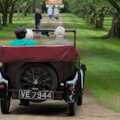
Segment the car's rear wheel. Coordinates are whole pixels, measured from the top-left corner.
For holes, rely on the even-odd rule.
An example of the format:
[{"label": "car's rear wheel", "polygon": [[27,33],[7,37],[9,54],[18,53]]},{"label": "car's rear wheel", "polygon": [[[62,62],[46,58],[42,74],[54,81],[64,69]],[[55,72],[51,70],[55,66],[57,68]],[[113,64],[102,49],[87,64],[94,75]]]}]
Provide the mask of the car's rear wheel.
[{"label": "car's rear wheel", "polygon": [[77,105],[79,106],[83,104],[83,94],[84,93],[80,92],[77,99]]},{"label": "car's rear wheel", "polygon": [[1,113],[4,114],[8,114],[9,113],[10,105],[10,97],[8,95],[6,98],[2,99],[0,105],[1,103]]},{"label": "car's rear wheel", "polygon": [[74,116],[75,114],[75,109],[76,103],[68,103],[68,116]]},{"label": "car's rear wheel", "polygon": [[78,86],[77,97],[77,105],[79,106],[83,104],[83,84],[84,80],[83,75],[80,74],[82,73],[79,73],[78,82],[77,86],[78,84],[77,88]]}]

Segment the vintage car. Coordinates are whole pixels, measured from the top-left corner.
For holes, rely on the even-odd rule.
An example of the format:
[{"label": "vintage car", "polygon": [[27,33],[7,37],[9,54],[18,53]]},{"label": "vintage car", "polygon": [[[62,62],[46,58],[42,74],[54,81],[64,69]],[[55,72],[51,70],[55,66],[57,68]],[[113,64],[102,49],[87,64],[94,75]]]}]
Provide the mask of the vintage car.
[{"label": "vintage car", "polygon": [[[13,46],[0,46],[0,55],[1,69],[0,92],[1,107],[1,111],[4,115],[9,113],[10,103],[11,99],[18,99],[27,103],[28,101],[31,102],[44,102],[48,100],[65,100],[65,101],[68,105],[68,114],[71,115],[75,115],[75,106],[78,105],[82,105],[82,99],[84,84],[86,66],[80,63],[80,55],[78,50],[76,47],[76,30],[72,30],[68,29],[66,33],[74,34],[74,38],[73,36],[74,41],[64,40],[58,41],[54,40],[50,41],[51,40],[46,40],[42,43],[45,43],[40,45],[34,46],[21,46],[17,47]],[[41,32],[52,32],[55,30],[50,29],[48,30],[33,30],[33,32],[37,33],[37,35]]]}]

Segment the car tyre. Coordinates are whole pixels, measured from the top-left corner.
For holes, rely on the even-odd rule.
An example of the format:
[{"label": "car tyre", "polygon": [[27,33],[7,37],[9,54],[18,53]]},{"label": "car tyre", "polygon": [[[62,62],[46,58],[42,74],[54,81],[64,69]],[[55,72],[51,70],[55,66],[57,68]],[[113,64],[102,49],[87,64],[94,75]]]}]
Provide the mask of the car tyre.
[{"label": "car tyre", "polygon": [[74,116],[75,114],[75,103],[69,103],[68,106],[68,116]]},{"label": "car tyre", "polygon": [[1,105],[1,113],[4,114],[8,114],[9,113],[10,105],[10,97],[8,97],[6,98],[0,101],[2,102],[0,103]]},{"label": "car tyre", "polygon": [[77,105],[80,106],[83,104],[83,97],[82,93],[83,92],[79,93],[77,100]]},{"label": "car tyre", "polygon": [[[78,89],[77,102],[78,107],[79,106],[83,104],[83,87],[82,86],[84,85],[82,85],[84,82],[84,78],[81,77],[81,73],[79,73],[79,77],[78,80],[79,78],[78,83]],[[83,82],[82,80],[83,78]]]}]

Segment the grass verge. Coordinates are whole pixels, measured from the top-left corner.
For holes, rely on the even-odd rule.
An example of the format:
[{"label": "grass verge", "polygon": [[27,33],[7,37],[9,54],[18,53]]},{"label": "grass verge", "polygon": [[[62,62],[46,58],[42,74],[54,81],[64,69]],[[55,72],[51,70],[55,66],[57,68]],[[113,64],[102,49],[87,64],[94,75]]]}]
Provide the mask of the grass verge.
[{"label": "grass verge", "polygon": [[102,36],[106,35],[111,25],[111,18],[107,18],[105,19],[104,28],[105,29],[101,30],[96,29],[85,22],[83,19],[71,14],[68,15],[64,15],[63,19],[64,19],[66,28],[67,27],[71,27],[77,29],[77,45],[79,49],[80,47],[81,61],[81,62],[86,64],[88,69],[87,74],[86,86],[96,98],[99,102],[107,107],[112,109],[117,112],[120,112],[120,89],[119,84],[120,86],[120,66],[119,68],[120,62],[120,39],[103,39]]}]

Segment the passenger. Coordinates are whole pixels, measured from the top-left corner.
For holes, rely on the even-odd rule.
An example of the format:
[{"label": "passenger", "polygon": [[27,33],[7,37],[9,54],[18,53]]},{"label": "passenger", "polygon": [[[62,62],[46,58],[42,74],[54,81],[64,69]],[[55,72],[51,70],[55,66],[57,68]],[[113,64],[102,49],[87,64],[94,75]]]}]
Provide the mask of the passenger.
[{"label": "passenger", "polygon": [[38,44],[38,42],[34,40],[33,39],[33,35],[32,30],[27,29],[27,30],[23,28],[20,28],[15,31],[16,39],[15,40],[11,40],[9,43],[9,45],[14,46],[34,46]]},{"label": "passenger", "polygon": [[64,28],[62,23],[59,23],[59,24],[55,30],[54,33],[55,39],[58,40],[63,39],[64,40],[66,35],[65,30],[65,28]]}]

